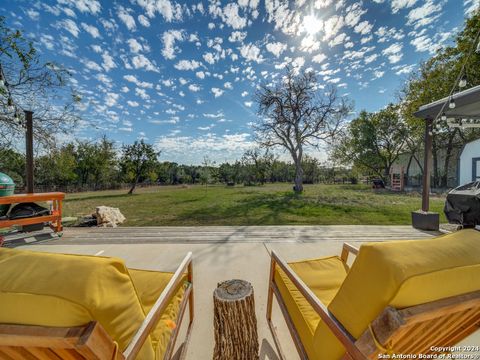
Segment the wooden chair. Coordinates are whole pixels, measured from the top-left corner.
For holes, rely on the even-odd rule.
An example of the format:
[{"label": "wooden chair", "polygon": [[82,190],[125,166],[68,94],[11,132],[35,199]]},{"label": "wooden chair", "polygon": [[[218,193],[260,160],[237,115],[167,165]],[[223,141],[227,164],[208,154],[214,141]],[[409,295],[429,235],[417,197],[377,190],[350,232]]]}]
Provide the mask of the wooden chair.
[{"label": "wooden chair", "polygon": [[[463,263],[470,273],[464,273],[472,283],[468,292],[405,307],[399,308],[390,305],[384,306],[383,310],[372,316],[363,331],[352,334],[348,329],[353,327],[347,324],[346,317],[338,310],[338,299],[349,285],[347,279],[354,271],[358,276],[360,264],[353,263],[351,268],[346,264],[350,253],[358,256],[359,250],[348,244],[343,244],[343,249],[338,261],[344,264],[346,271],[345,279],[329,304],[324,304],[315,293],[292,268],[296,263],[287,264],[272,250],[267,307],[267,320],[281,358],[285,359],[272,319],[272,311],[273,295],[275,295],[300,357],[305,359],[337,360],[342,359],[360,360],[386,358],[381,355],[402,354],[439,354],[449,352],[444,349],[453,346],[480,328],[480,233],[468,229],[453,235],[448,235],[441,240],[437,240],[441,247],[449,245],[450,257],[455,246],[455,241],[463,242],[463,248],[476,253]],[[308,338],[302,330],[294,308],[285,295],[285,281],[290,292],[294,287],[302,297],[306,301],[301,307],[305,313],[305,303],[317,314],[319,323],[313,338]],[[328,346],[333,342],[338,342],[338,348],[333,351],[336,355],[320,355],[311,349],[318,350],[319,336],[330,336]],[[419,249],[435,245],[435,239],[431,239],[411,246]],[[449,274],[443,276],[445,281],[444,286],[456,286],[449,283]],[[313,266],[314,261],[323,261],[319,259],[305,262]],[[369,254],[363,254],[363,263]],[[356,301],[350,292],[352,304]],[[449,236],[451,243],[445,241]],[[337,306],[331,306],[336,300]],[[463,260],[458,261],[454,259],[459,265]],[[411,241],[404,245],[415,243]],[[428,252],[422,256],[428,257]],[[363,296],[360,291],[357,296]]]},{"label": "wooden chair", "polygon": [[0,324],[0,359],[56,359],[72,359],[102,360],[106,359],[119,360],[131,360],[136,359],[142,347],[151,334],[178,288],[182,285],[186,272],[188,281],[183,294],[177,316],[174,323],[178,324],[173,330],[163,359],[171,359],[180,327],[187,305],[189,309],[189,321],[184,345],[180,351],[179,358],[183,358],[190,335],[194,317],[192,254],[188,253],[179,266],[132,338],[128,346],[123,352],[119,351],[117,343],[113,340],[99,322],[93,321],[83,326],[67,327],[53,327],[26,325]]}]

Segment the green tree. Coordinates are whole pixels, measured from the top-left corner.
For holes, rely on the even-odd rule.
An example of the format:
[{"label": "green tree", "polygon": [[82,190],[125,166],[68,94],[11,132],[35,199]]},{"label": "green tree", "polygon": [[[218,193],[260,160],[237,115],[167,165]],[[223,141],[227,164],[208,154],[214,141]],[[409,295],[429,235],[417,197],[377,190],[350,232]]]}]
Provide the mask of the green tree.
[{"label": "green tree", "polygon": [[122,149],[123,153],[120,162],[123,173],[127,180],[133,184],[127,194],[133,194],[134,191],[139,181],[149,177],[150,172],[154,169],[158,162],[158,157],[160,153],[156,151],[151,144],[146,144],[143,139],[139,141],[135,141],[132,145],[124,145]]},{"label": "green tree", "polygon": [[391,167],[406,147],[406,140],[407,128],[399,113],[398,106],[391,104],[385,108],[376,113],[361,112],[358,118],[352,120],[338,140],[334,147],[332,157],[337,159],[346,165],[353,165],[358,168],[369,170],[387,182],[388,180]]},{"label": "green tree", "polygon": [[[472,87],[480,84],[480,53],[470,51],[477,46],[475,42],[480,26],[480,11],[476,10],[471,17],[466,20],[464,28],[459,32],[453,45],[439,50],[432,58],[421,64],[420,69],[411,75],[402,90],[400,96],[401,110],[410,128],[407,144],[412,157],[418,164],[422,168],[415,154],[421,152],[423,145],[424,123],[413,115],[421,105],[427,104],[440,99],[449,95],[461,70],[465,63],[464,73],[466,76],[468,87]],[[439,119],[436,123],[436,129],[433,134],[432,142],[433,172],[432,186],[437,187],[447,187],[448,170],[452,162],[453,149],[460,149],[464,144],[480,137],[480,130],[474,129],[449,128],[446,122]],[[440,167],[441,153],[443,154],[443,163]],[[455,92],[462,89],[456,88]]]}]

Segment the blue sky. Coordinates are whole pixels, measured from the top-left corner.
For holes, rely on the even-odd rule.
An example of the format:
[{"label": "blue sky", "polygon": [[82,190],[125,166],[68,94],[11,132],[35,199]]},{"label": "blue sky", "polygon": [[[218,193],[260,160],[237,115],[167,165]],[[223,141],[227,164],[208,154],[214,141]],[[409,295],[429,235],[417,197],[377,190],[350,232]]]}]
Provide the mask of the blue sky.
[{"label": "blue sky", "polygon": [[[479,4],[479,0],[323,0],[307,1],[261,0],[215,1],[131,0],[120,1],[76,0],[53,0],[35,1],[1,0],[0,10],[12,27],[23,29],[26,35],[35,41],[43,59],[56,61],[72,71],[72,82],[82,96],[81,115],[84,120],[65,140],[77,138],[96,139],[105,134],[122,145],[143,137],[162,151],[161,159],[186,163],[200,163],[205,155],[218,163],[239,158],[246,149],[254,146],[252,124],[258,120],[253,96],[258,85],[272,83],[281,77],[286,65],[296,68],[309,68],[316,72],[321,84],[335,84],[341,94],[354,100],[356,112],[365,109],[374,112],[394,100],[403,82],[421,61],[429,57],[440,47],[450,44],[468,14]],[[325,159],[325,153],[311,150],[311,155]]]}]

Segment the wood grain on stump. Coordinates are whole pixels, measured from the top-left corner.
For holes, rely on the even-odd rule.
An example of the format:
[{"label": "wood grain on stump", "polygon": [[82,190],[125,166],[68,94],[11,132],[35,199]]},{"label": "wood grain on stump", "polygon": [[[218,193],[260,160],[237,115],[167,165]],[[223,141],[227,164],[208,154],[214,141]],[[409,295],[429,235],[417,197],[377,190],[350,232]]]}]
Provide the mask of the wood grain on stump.
[{"label": "wood grain on stump", "polygon": [[257,321],[255,313],[254,294],[252,285],[248,281],[234,279],[220,283],[214,293],[214,320],[215,344],[213,360],[259,360],[258,349]]}]

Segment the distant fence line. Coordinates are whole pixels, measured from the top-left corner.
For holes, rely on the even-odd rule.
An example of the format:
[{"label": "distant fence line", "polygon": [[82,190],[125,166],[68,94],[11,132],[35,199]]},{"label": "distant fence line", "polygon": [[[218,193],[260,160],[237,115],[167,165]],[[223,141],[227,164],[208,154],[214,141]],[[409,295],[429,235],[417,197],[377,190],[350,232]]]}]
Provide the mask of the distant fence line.
[{"label": "distant fence line", "polygon": [[[36,193],[37,192],[63,192],[67,193],[88,192],[94,191],[115,190],[127,190],[131,188],[132,184],[124,183],[116,183],[114,184],[106,184],[96,185],[92,184],[76,185],[35,185],[34,189]],[[154,184],[140,183],[135,187],[140,188],[145,188],[158,187],[162,185],[158,184]],[[22,193],[25,191],[25,187],[21,186],[15,188],[15,193]]]}]

